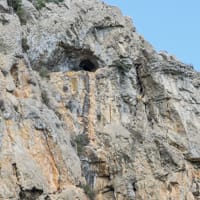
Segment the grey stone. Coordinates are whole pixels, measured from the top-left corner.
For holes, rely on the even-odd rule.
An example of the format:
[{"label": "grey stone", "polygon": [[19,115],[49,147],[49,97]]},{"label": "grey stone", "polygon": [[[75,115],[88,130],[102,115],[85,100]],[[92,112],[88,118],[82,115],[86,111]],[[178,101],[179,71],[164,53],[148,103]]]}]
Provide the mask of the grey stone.
[{"label": "grey stone", "polygon": [[168,199],[195,200],[199,198],[200,134],[200,76],[192,67],[181,62],[166,52],[157,53],[149,43],[139,34],[129,18],[122,15],[118,8],[106,4],[97,0],[66,0],[60,3],[47,3],[40,11],[35,8],[36,1],[22,0],[23,15],[19,16],[1,0],[0,7],[0,91],[1,99],[0,110],[0,199],[24,199],[32,198],[40,200],[75,199],[85,200],[89,198],[117,200],[164,200]]}]

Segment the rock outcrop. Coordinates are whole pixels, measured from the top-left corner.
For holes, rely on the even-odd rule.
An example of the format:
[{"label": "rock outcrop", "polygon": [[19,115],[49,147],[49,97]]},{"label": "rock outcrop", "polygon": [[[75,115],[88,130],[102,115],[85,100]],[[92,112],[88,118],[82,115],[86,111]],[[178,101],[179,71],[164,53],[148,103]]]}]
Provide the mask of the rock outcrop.
[{"label": "rock outcrop", "polygon": [[132,23],[130,18],[122,16],[118,8],[110,6],[97,0],[68,0],[58,3],[47,3],[42,9],[35,8],[35,1],[22,0],[20,4],[20,12],[13,9],[10,1],[0,0],[0,132],[0,200],[73,200],[77,199],[84,200],[90,199],[103,200],[200,200],[200,75],[190,67],[164,52],[157,53],[150,44],[139,35]]}]

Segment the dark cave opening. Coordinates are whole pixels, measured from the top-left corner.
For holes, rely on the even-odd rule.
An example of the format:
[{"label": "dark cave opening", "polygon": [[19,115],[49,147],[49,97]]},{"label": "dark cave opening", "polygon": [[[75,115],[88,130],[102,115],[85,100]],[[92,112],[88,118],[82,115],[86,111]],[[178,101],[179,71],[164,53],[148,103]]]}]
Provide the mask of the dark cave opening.
[{"label": "dark cave opening", "polygon": [[34,186],[32,189],[26,189],[20,188],[19,196],[20,200],[34,200],[38,199],[41,194],[42,196],[43,190],[35,188]]},{"label": "dark cave opening", "polygon": [[79,65],[80,70],[85,70],[86,71],[93,72],[97,70],[97,66],[90,60],[89,59],[85,59],[81,61]]}]

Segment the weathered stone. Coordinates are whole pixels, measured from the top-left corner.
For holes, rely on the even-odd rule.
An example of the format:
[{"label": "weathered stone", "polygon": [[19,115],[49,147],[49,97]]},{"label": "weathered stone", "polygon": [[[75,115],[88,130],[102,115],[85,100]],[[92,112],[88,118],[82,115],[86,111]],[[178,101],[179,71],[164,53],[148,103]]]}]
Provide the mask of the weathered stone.
[{"label": "weathered stone", "polygon": [[9,10],[9,8],[6,0],[0,0],[0,12],[8,12]]},{"label": "weathered stone", "polygon": [[81,199],[114,200],[165,200],[169,199],[186,200],[200,200],[200,148],[200,105],[200,75],[189,66],[180,62],[174,57],[165,52],[156,53],[152,46],[139,35],[128,17],[123,17],[119,9],[105,4],[97,0],[66,0],[58,4],[54,3],[48,3],[39,11],[34,7],[36,1],[22,0],[21,8],[23,12],[21,16],[8,7],[7,2],[0,0],[0,132],[0,199],[69,200]]}]

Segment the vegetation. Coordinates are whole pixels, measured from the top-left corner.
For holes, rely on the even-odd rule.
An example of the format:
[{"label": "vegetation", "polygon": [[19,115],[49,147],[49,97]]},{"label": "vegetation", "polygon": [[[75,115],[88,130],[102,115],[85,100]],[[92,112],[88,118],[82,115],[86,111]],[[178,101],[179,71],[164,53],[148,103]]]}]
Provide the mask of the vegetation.
[{"label": "vegetation", "polygon": [[3,111],[5,110],[5,105],[3,99],[0,99],[0,110]]},{"label": "vegetation", "polygon": [[[15,12],[16,12],[20,19],[20,20],[23,19],[22,17],[24,13],[24,12],[22,8],[22,0],[6,0],[8,1],[8,5],[12,7]],[[57,4],[64,1],[65,0],[28,0],[33,3],[36,8],[37,9],[39,10],[43,8],[44,6],[45,8],[45,4],[50,2],[54,3],[58,3]]]},{"label": "vegetation", "polygon": [[90,200],[94,200],[95,198],[95,192],[91,187],[90,185],[86,184],[87,185],[82,185],[82,187],[85,193],[89,198]]},{"label": "vegetation", "polygon": [[23,0],[8,0],[7,3],[8,1],[8,5],[12,7],[15,12],[17,12],[21,9],[22,1]]},{"label": "vegetation", "polygon": [[48,2],[53,2],[58,4],[59,3],[65,1],[63,0],[45,0]]},{"label": "vegetation", "polygon": [[40,10],[41,9],[44,7],[45,7],[46,0],[37,0],[35,4],[36,9]]},{"label": "vegetation", "polygon": [[27,38],[22,38],[22,48],[24,52],[27,52],[29,49],[30,48],[28,44]]},{"label": "vegetation", "polygon": [[42,101],[48,108],[49,104],[49,98],[47,92],[44,90],[42,90],[41,95]]},{"label": "vegetation", "polygon": [[86,147],[89,143],[89,139],[87,135],[85,134],[79,134],[81,135],[76,136],[75,141],[78,155],[82,155],[80,154],[83,152],[85,145]]},{"label": "vegetation", "polygon": [[[14,11],[18,16],[20,20],[21,24],[26,24],[26,18],[25,11],[22,7],[22,0],[7,0],[9,6],[13,8]],[[33,3],[33,4],[36,8],[38,10],[43,9],[41,8],[45,7],[46,3],[52,2],[53,3],[57,3],[57,4],[64,1],[65,0],[28,0]]]},{"label": "vegetation", "polygon": [[24,10],[22,8],[22,0],[8,0],[8,5],[11,6],[16,13],[19,17],[20,20],[22,24],[25,24],[26,22],[24,15]]},{"label": "vegetation", "polygon": [[[33,2],[33,3],[37,10],[38,9],[39,10],[43,8],[44,6],[45,8],[45,4],[50,2],[57,3],[57,4],[64,1],[65,0],[37,0]],[[32,2],[34,0],[28,0]]]},{"label": "vegetation", "polygon": [[43,67],[42,66],[39,70],[38,68],[39,74],[42,78],[46,78],[49,79],[50,77],[50,73],[49,75],[50,72],[47,68]]}]

